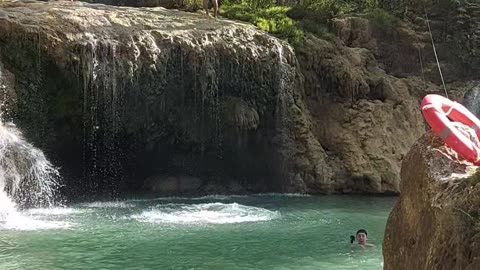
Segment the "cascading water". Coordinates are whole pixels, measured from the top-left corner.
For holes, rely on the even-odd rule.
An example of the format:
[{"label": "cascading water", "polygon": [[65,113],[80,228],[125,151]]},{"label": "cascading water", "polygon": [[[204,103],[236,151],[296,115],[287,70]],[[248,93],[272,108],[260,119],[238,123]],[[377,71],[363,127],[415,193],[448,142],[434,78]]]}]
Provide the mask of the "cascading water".
[{"label": "cascading water", "polygon": [[89,35],[89,41],[82,53],[84,57],[82,64],[78,71],[82,73],[83,93],[83,106],[84,128],[83,157],[85,178],[88,184],[87,188],[97,193],[99,189],[106,189],[113,193],[116,187],[114,183],[122,175],[120,161],[121,152],[118,148],[119,114],[118,109],[120,108],[119,97],[117,86],[116,44],[112,41],[100,41]]},{"label": "cascading water", "polygon": [[[4,101],[0,105],[0,225],[8,223],[12,220],[19,220],[20,214],[16,211],[17,206],[22,207],[32,207],[45,206],[49,207],[54,205],[55,192],[59,185],[60,176],[58,171],[46,158],[43,153],[25,140],[19,130],[15,127],[13,123],[4,123],[2,113],[4,109]],[[2,70],[0,67],[0,85],[2,90],[7,89],[3,82]]]},{"label": "cascading water", "polygon": [[[55,191],[59,184],[59,172],[46,158],[43,153],[25,140],[19,130],[12,123],[0,123],[0,199],[3,201],[0,205],[0,220],[5,206],[11,206],[17,204],[23,207],[38,206],[54,206]],[[7,200],[13,200],[8,203]]]},{"label": "cascading water", "polygon": [[[288,143],[291,125],[288,121],[288,92],[290,84],[288,72],[289,65],[284,57],[284,46],[279,41],[275,41],[278,60],[277,71],[275,75],[277,92],[276,101],[276,116],[275,121],[277,133],[278,134],[276,140],[279,146],[280,152],[289,151],[284,148]],[[279,174],[284,181],[287,181],[288,177],[288,162],[285,157],[290,155],[286,153],[283,153],[277,156],[278,170]]]}]

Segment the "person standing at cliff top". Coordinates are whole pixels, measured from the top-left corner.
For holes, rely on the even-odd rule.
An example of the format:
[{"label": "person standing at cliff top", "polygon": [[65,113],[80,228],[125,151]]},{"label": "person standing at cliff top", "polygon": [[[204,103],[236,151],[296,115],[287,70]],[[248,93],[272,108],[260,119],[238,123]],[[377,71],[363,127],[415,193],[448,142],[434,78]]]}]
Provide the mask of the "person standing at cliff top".
[{"label": "person standing at cliff top", "polygon": [[214,9],[214,15],[215,19],[217,17],[218,7],[218,0],[203,0],[204,9],[205,9],[208,18],[209,16],[210,18],[209,11],[209,6],[211,3]]}]

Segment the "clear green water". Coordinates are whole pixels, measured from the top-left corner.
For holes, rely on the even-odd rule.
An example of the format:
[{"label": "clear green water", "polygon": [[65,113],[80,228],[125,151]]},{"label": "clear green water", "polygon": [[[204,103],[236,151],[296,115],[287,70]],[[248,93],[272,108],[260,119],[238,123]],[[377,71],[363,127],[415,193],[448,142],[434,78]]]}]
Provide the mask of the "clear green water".
[{"label": "clear green water", "polygon": [[[336,196],[283,196],[271,194],[254,196],[235,196],[231,197],[215,196],[193,199],[168,198],[149,200],[128,200],[120,202],[109,202],[71,205],[67,208],[29,210],[22,212],[22,216],[0,224],[0,269],[144,269],[226,269],[230,270],[245,269],[383,269],[381,246],[386,221],[395,199],[391,198]],[[369,242],[377,246],[367,250],[352,248],[348,237],[360,228],[367,228]]]}]

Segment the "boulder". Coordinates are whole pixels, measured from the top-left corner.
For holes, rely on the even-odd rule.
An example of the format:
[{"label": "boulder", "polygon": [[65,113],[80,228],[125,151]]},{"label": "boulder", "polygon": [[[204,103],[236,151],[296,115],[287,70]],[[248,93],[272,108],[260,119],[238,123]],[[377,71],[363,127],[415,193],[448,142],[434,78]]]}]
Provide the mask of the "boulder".
[{"label": "boulder", "polygon": [[465,161],[458,160],[454,152],[443,144],[439,138],[427,133],[415,143],[403,161],[401,172],[401,193],[388,219],[383,245],[384,265],[384,270],[423,269],[434,269],[439,270],[462,269],[471,270],[480,268],[480,175],[477,167]]}]

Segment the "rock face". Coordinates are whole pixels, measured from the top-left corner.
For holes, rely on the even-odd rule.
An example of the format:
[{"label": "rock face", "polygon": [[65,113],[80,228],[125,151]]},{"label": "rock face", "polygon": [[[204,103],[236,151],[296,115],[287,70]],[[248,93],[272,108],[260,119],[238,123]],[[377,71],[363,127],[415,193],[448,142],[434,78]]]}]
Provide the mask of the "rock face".
[{"label": "rock face", "polygon": [[[332,22],[333,39],[320,39],[308,34],[305,45],[294,52],[290,46],[246,24],[224,20],[207,20],[203,13],[194,14],[160,8],[132,8],[73,2],[36,2],[4,1],[0,4],[0,77],[9,110],[3,117],[13,118],[29,138],[63,168],[70,189],[76,185],[82,190],[140,189],[145,179],[181,178],[185,175],[200,179],[198,191],[215,190],[215,184],[247,191],[278,191],[320,193],[399,193],[401,160],[426,128],[418,107],[421,99],[427,93],[443,93],[430,39],[424,23],[414,9],[406,9],[410,24],[400,23],[385,18],[347,17],[337,19]],[[470,57],[476,51],[462,51],[452,45],[451,39],[467,37],[463,33],[475,31],[475,5],[469,5],[459,13],[468,14],[460,21],[468,23],[468,30],[455,31],[434,20],[432,24],[450,98],[461,101],[466,90],[478,84],[474,72],[478,58]],[[179,5],[185,1],[126,1],[109,1],[117,5]],[[476,104],[474,94],[466,94],[467,103]]]},{"label": "rock face", "polygon": [[143,179],[157,175],[189,175],[200,178],[204,187],[211,182],[224,182],[229,186],[239,183],[250,191],[329,192],[335,188],[323,149],[311,131],[303,93],[303,81],[294,52],[289,46],[249,25],[223,20],[208,20],[205,16],[160,8],[127,8],[72,2],[0,2],[0,60],[5,70],[15,75],[15,92],[18,98],[14,119],[26,131],[26,135],[62,165],[69,179],[76,179],[67,184],[71,190],[76,185],[81,192],[141,187]]},{"label": "rock face", "polygon": [[478,118],[480,118],[480,82],[474,82],[474,86],[472,87],[465,93],[463,101],[463,105]]},{"label": "rock face", "polygon": [[[434,93],[445,95],[441,82],[428,31],[424,20],[415,11],[409,3],[408,15],[403,22],[387,14],[378,13],[377,17],[359,16],[334,19],[332,30],[336,37],[334,42],[313,37],[308,37],[305,47],[296,51],[305,80],[305,89],[307,106],[312,116],[312,122],[315,136],[327,152],[328,162],[332,169],[336,183],[344,183],[339,185],[341,192],[350,192],[395,193],[399,191],[401,161],[412,145],[425,131],[425,125],[419,109],[420,100],[427,94]],[[431,21],[436,46],[447,87],[449,98],[462,102],[465,92],[471,89],[465,97],[465,103],[475,112],[477,102],[474,88],[477,84],[478,74],[472,74],[470,67],[480,67],[476,62],[479,58],[453,41],[480,30],[473,21],[473,17],[465,17],[462,21],[468,21],[469,29],[455,29],[461,22],[452,22],[447,28],[445,21]],[[433,19],[440,18],[439,12],[447,17],[448,9],[442,3],[442,7],[432,6],[429,13]],[[475,11],[474,4],[466,6],[465,12],[469,14]]]},{"label": "rock face", "polygon": [[[422,117],[418,109],[419,103],[425,93],[438,91],[435,85],[424,81],[412,70],[409,77],[400,77],[400,73],[407,73],[415,63],[409,62],[401,66],[395,61],[383,64],[384,59],[382,52],[387,44],[395,44],[385,41],[386,37],[375,28],[375,24],[364,18],[352,17],[334,21],[335,27],[339,40],[335,43],[310,37],[304,49],[296,51],[305,79],[305,86],[308,108],[312,115],[314,133],[328,154],[328,161],[334,172],[334,179],[340,183],[341,192],[397,193],[399,189],[399,176],[401,160],[425,129]],[[411,44],[398,42],[396,47],[390,49],[397,52],[399,58],[410,53],[415,48],[407,48]]]},{"label": "rock face", "polygon": [[[434,40],[436,44],[438,55],[447,81],[457,80],[461,77],[468,77],[471,79],[478,79],[478,72],[476,72],[480,67],[480,52],[478,48],[480,45],[480,22],[478,19],[480,16],[480,3],[476,1],[428,0],[424,1],[406,0],[384,0],[383,3],[386,8],[411,22],[414,30],[420,33],[424,32],[429,39],[427,25],[425,17],[427,15],[429,20]],[[427,69],[431,69],[437,77],[435,81],[439,82],[438,72],[433,71],[434,66],[425,65]]]},{"label": "rock face", "polygon": [[480,177],[477,167],[469,166],[453,157],[450,150],[445,147],[440,139],[429,133],[421,138],[412,148],[403,161],[401,175],[401,194],[395,206],[388,219],[383,246],[384,262],[384,269],[388,270],[401,269],[465,269],[471,270],[480,268]]}]

